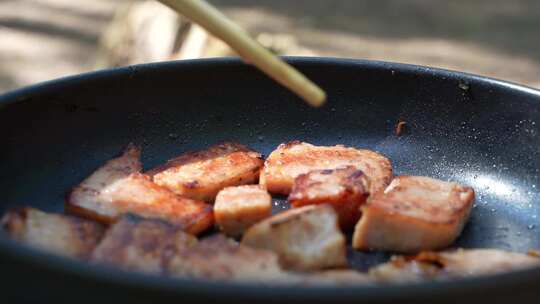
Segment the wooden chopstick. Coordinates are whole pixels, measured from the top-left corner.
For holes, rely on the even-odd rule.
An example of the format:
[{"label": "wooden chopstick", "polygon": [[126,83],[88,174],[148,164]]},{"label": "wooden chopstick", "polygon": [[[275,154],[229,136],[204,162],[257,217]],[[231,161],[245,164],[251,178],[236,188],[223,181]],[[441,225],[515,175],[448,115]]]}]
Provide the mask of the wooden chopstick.
[{"label": "wooden chopstick", "polygon": [[245,61],[254,65],[272,78],[298,95],[311,105],[317,107],[322,105],[326,99],[326,93],[304,75],[294,68],[273,54],[253,39],[240,27],[215,8],[203,0],[159,0],[159,1],[198,24],[217,37],[221,39],[240,55]]}]

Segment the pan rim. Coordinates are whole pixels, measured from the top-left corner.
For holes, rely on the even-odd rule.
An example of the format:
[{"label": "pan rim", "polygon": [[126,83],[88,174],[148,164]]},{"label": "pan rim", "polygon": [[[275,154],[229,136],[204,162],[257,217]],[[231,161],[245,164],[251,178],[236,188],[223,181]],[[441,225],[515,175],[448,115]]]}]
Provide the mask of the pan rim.
[{"label": "pan rim", "polygon": [[[357,287],[319,287],[315,288],[305,287],[272,286],[272,288],[257,288],[256,297],[253,291],[256,285],[247,283],[215,282],[185,279],[158,278],[150,275],[129,272],[111,271],[112,268],[99,265],[92,265],[40,251],[10,240],[0,234],[0,253],[30,264],[34,264],[59,273],[135,289],[145,288],[157,292],[198,296],[202,295],[218,299],[225,297],[233,297],[249,299],[272,300],[277,296],[292,300],[299,300],[333,301],[338,300],[349,301],[361,299],[370,300],[400,300],[437,297],[451,294],[457,290],[462,294],[478,292],[497,288],[492,281],[510,288],[540,280],[540,267],[499,274],[442,282],[415,283],[399,285],[367,286]],[[38,93],[91,80],[128,76],[134,73],[166,68],[181,68],[187,66],[206,68],[210,66],[238,66],[245,65],[240,59],[231,57],[153,63],[89,72],[43,82],[4,93],[0,97],[0,110],[7,105],[24,101]],[[448,77],[471,81],[478,81],[496,86],[503,87],[540,98],[540,90],[501,80],[467,73],[416,65],[378,61],[325,57],[285,57],[289,63],[304,65],[355,65],[368,68],[409,73],[429,74],[439,77]]]},{"label": "pan rim", "polygon": [[[238,65],[249,66],[238,57],[230,57],[225,57],[179,60],[166,61],[138,64],[121,67],[103,69],[66,76],[45,81],[0,93],[0,108],[6,105],[23,101],[31,95],[34,91],[50,89],[59,86],[74,84],[83,81],[138,73],[143,70],[152,70],[164,68],[172,68],[184,66],[205,66],[209,65],[230,66]],[[386,69],[390,71],[425,73],[441,76],[449,76],[465,80],[475,80],[501,86],[526,93],[540,96],[540,88],[535,88],[513,82],[491,77],[448,69],[411,64],[378,60],[370,60],[349,58],[331,57],[280,56],[287,62],[293,65],[303,64],[326,65],[352,65]]]}]

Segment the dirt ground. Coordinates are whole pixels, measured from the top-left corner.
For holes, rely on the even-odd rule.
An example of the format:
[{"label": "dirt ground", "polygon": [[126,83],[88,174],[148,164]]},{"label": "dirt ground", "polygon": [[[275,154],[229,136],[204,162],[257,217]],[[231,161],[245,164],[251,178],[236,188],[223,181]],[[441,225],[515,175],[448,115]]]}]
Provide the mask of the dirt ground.
[{"label": "dirt ground", "polygon": [[[534,0],[458,0],[454,1],[436,0],[336,0],[332,1],[316,0],[266,0],[262,1],[234,0],[212,0],[227,14],[255,35],[262,32],[273,34],[292,34],[301,46],[317,55],[384,60],[419,64],[466,71],[512,81],[540,88],[540,1]],[[100,36],[111,20],[116,9],[128,0],[2,0],[0,4],[0,92],[45,80],[90,70],[94,68]]]}]

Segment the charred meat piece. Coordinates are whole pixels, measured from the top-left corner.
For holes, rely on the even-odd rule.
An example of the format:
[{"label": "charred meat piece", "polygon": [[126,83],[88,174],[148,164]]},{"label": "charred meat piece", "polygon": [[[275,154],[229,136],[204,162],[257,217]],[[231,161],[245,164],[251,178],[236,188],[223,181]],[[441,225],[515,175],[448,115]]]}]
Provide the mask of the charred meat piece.
[{"label": "charred meat piece", "polygon": [[251,248],[246,246],[240,245],[236,242],[221,235],[217,235],[201,240],[198,244],[180,252],[169,260],[166,264],[168,275],[179,277],[197,278],[199,279],[235,281],[257,283],[279,283],[287,281],[289,276],[287,273],[283,272],[278,262],[277,256],[272,251]]},{"label": "charred meat piece", "polygon": [[475,196],[472,188],[425,177],[401,176],[394,179],[384,192],[377,193],[361,208],[362,216],[355,228],[353,239],[353,247],[362,250],[377,250],[413,253],[423,250],[430,250],[443,248],[449,246],[460,234],[469,216]]},{"label": "charred meat piece", "polygon": [[87,178],[69,194],[66,203],[66,210],[71,213],[106,223],[110,223],[127,213],[132,213],[145,218],[153,218],[165,220],[182,227],[190,233],[197,234],[205,230],[213,224],[212,207],[204,202],[181,197],[166,189],[152,182],[149,177],[137,172],[140,168],[139,155],[138,149],[130,146],[122,156],[108,162]]},{"label": "charred meat piece", "polygon": [[216,223],[220,226],[222,231],[229,236],[239,236],[248,228],[254,224],[270,216],[272,209],[272,199],[268,192],[257,185],[242,185],[244,186],[227,187],[219,192],[216,198],[214,206],[214,214]]},{"label": "charred meat piece", "polygon": [[105,230],[101,224],[71,216],[59,214],[48,213],[29,207],[24,207],[11,210],[4,215],[0,222],[3,231],[14,239],[35,247],[58,254],[71,257],[86,259],[102,237]]},{"label": "charred meat piece", "polygon": [[226,187],[239,185],[256,183],[258,179],[260,170],[263,164],[263,161],[259,153],[237,143],[223,143],[218,145],[210,146],[207,150],[195,152],[187,152],[169,161],[165,164],[146,172],[153,177],[153,181],[159,185],[163,186],[178,194],[190,198],[212,202],[220,190]]},{"label": "charred meat piece", "polygon": [[370,181],[369,193],[374,193],[381,191],[389,184],[392,178],[392,167],[389,159],[373,151],[351,148],[340,145],[332,146],[316,146],[311,144],[298,141],[294,141],[289,143],[279,145],[278,148],[271,153],[265,162],[264,167],[261,173],[260,182],[269,192],[287,195],[289,194],[293,186],[295,178],[302,174],[315,170],[335,169],[347,166],[352,166],[364,172]]},{"label": "charred meat piece", "polygon": [[390,262],[378,266],[370,270],[369,274],[375,281],[383,283],[409,283],[414,281],[437,280],[492,274],[532,267],[540,265],[540,258],[518,253],[494,249],[459,249],[459,250],[439,252],[422,252],[417,255],[410,257],[397,256],[392,258]]},{"label": "charred meat piece", "polygon": [[286,211],[262,221],[248,229],[243,236],[242,244],[256,248],[267,249],[277,253],[281,264],[284,269],[304,271],[346,266],[345,238],[338,226],[338,220],[335,210],[329,205],[312,205]]},{"label": "charred meat piece", "polygon": [[158,220],[149,220],[131,215],[124,216],[109,229],[102,241],[92,254],[92,261],[120,267],[126,270],[140,271],[149,273],[162,274],[163,270],[162,264],[168,259],[175,255],[179,251],[194,245],[198,241],[195,237],[182,231],[181,227],[177,227],[166,222]]},{"label": "charred meat piece", "polygon": [[369,194],[369,181],[366,175],[361,171],[352,166],[346,167],[337,169],[315,170],[297,177],[288,200],[291,205],[296,208],[307,205],[320,204],[328,203],[333,206],[338,215],[340,225],[343,230],[351,230],[357,222],[360,216],[360,206],[364,204]]}]

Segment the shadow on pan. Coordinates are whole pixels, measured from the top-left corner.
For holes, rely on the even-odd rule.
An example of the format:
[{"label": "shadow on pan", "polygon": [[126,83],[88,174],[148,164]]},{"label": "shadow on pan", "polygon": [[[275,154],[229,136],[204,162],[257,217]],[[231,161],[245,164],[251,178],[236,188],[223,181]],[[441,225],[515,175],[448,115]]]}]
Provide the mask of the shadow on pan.
[{"label": "shadow on pan", "polygon": [[[329,101],[323,108],[311,108],[257,71],[235,59],[215,59],[151,64],[97,72],[44,83],[0,96],[0,193],[0,211],[23,204],[51,211],[62,211],[64,193],[130,142],[142,145],[144,167],[150,168],[186,150],[200,149],[220,141],[239,141],[268,155],[281,141],[300,140],[323,145],[340,144],[377,150],[392,159],[396,174],[424,175],[467,184],[475,188],[477,199],[471,218],[456,246],[469,248],[486,247],[520,251],[540,247],[540,91],[477,76],[423,67],[390,63],[326,58],[289,58],[288,60],[327,90]],[[534,300],[536,291],[540,286],[540,269],[444,283],[431,283],[408,286],[309,289],[278,287],[271,288],[156,278],[88,265],[30,250],[0,236],[0,261],[4,278],[9,278],[2,288],[8,296],[31,300],[71,298],[91,302],[103,300],[211,302],[222,303],[256,302],[267,303],[309,301],[313,303],[391,302],[416,303],[452,302],[473,303],[488,299],[493,302]],[[352,267],[363,270],[388,258],[380,253],[358,253],[351,250],[349,256]],[[407,127],[399,137],[394,134],[397,121],[406,121]]]}]

